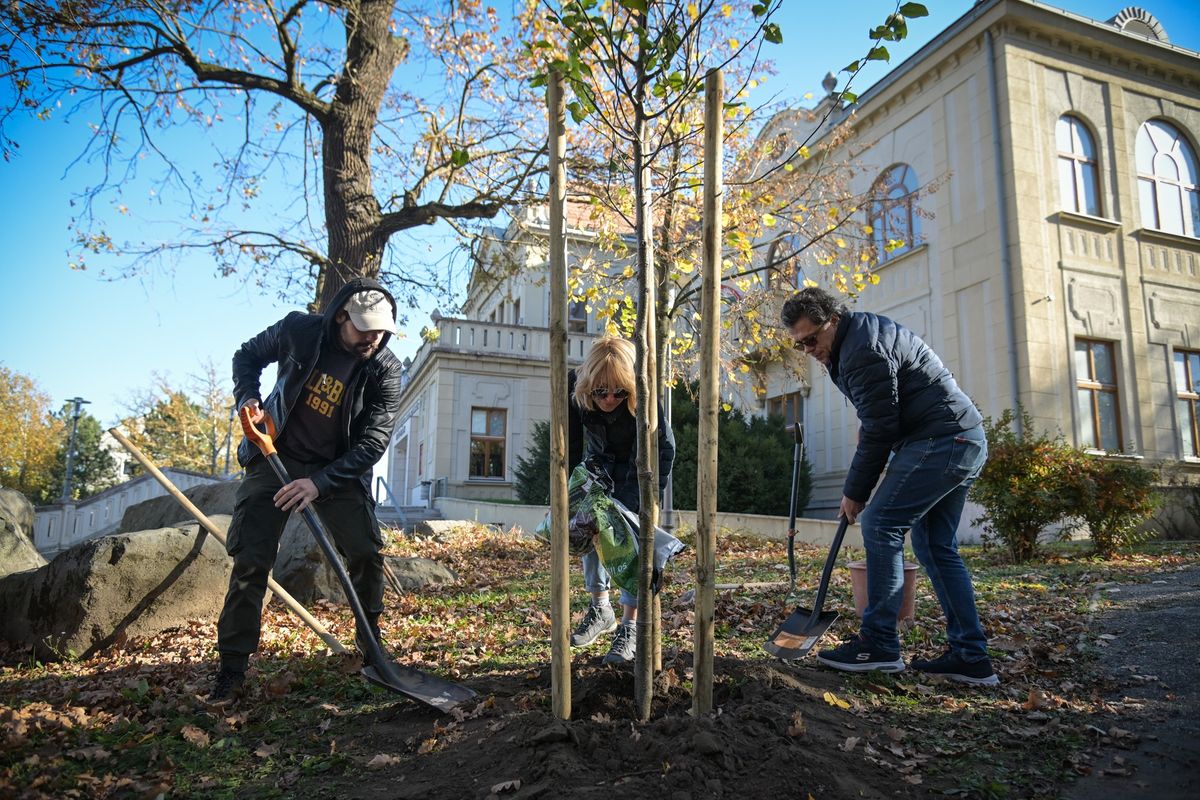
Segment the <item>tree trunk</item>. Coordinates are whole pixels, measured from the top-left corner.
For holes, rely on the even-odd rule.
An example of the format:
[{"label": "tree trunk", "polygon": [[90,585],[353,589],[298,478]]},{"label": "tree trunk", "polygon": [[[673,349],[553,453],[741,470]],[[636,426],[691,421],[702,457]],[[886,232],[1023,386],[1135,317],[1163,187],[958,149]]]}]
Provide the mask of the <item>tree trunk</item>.
[{"label": "tree trunk", "polygon": [[346,61],[328,116],[322,120],[322,171],[328,244],[328,260],[319,266],[313,311],[322,311],[347,281],[359,276],[378,277],[388,236],[380,224],[384,216],[373,187],[371,164],[372,137],[385,91],[394,71],[408,53],[407,40],[391,35],[390,24],[393,0],[359,0],[348,5],[345,17]]},{"label": "tree trunk", "polygon": [[[636,375],[637,409],[637,465],[640,495],[639,532],[639,608],[634,676],[635,706],[639,720],[649,720],[653,693],[654,623],[652,584],[654,539],[658,505],[656,324],[657,309],[653,233],[651,174],[648,151],[649,126],[645,113],[645,94],[648,84],[645,52],[639,48],[634,103],[634,128],[633,161],[638,281],[637,323],[634,337],[637,351]],[[644,15],[638,19],[644,33],[646,21]]]}]

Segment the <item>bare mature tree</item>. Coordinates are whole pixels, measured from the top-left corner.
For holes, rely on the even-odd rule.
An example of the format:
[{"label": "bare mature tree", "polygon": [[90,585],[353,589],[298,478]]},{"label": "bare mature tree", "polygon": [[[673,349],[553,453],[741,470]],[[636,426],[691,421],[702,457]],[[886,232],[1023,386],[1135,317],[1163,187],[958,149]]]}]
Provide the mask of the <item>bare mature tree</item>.
[{"label": "bare mature tree", "polygon": [[[522,190],[535,171],[544,140],[541,106],[523,85],[530,57],[507,33],[498,12],[474,0],[422,5],[384,0],[66,0],[62,2],[9,1],[0,6],[0,74],[11,86],[0,109],[0,148],[7,160],[20,148],[16,124],[29,114],[44,119],[63,114],[84,118],[95,133],[79,159],[100,164],[100,179],[81,193],[74,267],[85,268],[87,255],[114,252],[132,255],[130,272],[163,263],[161,257],[199,249],[211,254],[221,275],[238,274],[289,295],[308,294],[317,310],[354,276],[382,277],[401,290],[440,289],[438,276],[388,252],[391,236],[418,226],[493,217]],[[154,203],[181,203],[180,224],[165,241],[115,242],[106,225],[106,214],[136,212],[147,200],[131,201],[121,189],[133,179],[153,181]]]}]

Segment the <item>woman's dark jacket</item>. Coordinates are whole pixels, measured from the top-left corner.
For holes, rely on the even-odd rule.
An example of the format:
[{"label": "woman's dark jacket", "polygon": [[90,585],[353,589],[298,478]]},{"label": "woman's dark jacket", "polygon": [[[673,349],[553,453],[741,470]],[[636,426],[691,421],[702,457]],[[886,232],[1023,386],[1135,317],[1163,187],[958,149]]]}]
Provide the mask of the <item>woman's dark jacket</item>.
[{"label": "woman's dark jacket", "polygon": [[[636,441],[637,436],[636,417],[629,412],[626,402],[621,403],[610,415],[602,411],[579,408],[574,399],[576,376],[573,369],[568,376],[568,462],[570,469],[584,461],[602,467],[614,482],[612,495],[632,511],[640,510],[640,499],[636,463],[637,450]],[[658,409],[658,452],[659,466],[658,477],[660,494],[664,490],[673,465],[675,448],[672,432],[660,402]]]},{"label": "woman's dark jacket", "polygon": [[[371,289],[383,292],[392,304],[394,318],[396,303],[390,292],[374,280],[360,278],[348,282],[329,304],[324,314],[292,313],[240,346],[233,358],[234,398],[239,408],[249,399],[259,399],[263,408],[275,422],[278,435],[286,429],[289,415],[319,358],[323,344],[338,345],[335,316],[353,293]],[[309,476],[322,496],[336,488],[344,488],[356,481],[370,494],[372,469],[382,455],[390,439],[399,409],[401,363],[386,346],[391,335],[385,335],[375,353],[357,369],[348,388],[349,402],[342,410],[343,427],[338,458]],[[277,364],[275,386],[264,402],[260,397],[260,378],[263,370],[271,361]],[[238,449],[238,461],[244,468],[260,456],[259,450],[244,438]]]},{"label": "woman's dark jacket", "polygon": [[892,450],[910,441],[951,435],[974,428],[982,422],[982,416],[932,349],[911,331],[887,317],[865,312],[852,312],[840,318],[831,351],[829,373],[834,383],[855,407],[861,426],[857,448],[844,484],[844,496],[865,503],[874,488]]}]

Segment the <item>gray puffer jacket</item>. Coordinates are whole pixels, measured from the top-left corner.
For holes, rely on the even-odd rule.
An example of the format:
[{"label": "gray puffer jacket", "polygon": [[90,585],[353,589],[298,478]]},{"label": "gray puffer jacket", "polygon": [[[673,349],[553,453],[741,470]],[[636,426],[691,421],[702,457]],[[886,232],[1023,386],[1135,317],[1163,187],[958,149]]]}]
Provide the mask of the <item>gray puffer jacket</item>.
[{"label": "gray puffer jacket", "polygon": [[910,441],[950,435],[974,428],[982,422],[981,414],[931,348],[913,332],[886,317],[866,312],[852,312],[840,318],[831,353],[830,377],[855,408],[861,425],[857,449],[844,484],[843,495],[853,500],[866,503],[880,476],[892,450]]}]

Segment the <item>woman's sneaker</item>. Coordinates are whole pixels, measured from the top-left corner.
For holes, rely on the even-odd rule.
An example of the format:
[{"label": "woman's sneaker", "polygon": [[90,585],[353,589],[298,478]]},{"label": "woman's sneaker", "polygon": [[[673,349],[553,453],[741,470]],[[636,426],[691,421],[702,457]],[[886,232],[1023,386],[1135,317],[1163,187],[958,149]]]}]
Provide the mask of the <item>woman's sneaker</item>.
[{"label": "woman's sneaker", "polygon": [[599,605],[591,604],[588,609],[582,621],[572,634],[570,638],[570,646],[575,647],[582,647],[592,644],[601,636],[617,629],[618,623],[611,605]]},{"label": "woman's sneaker", "polygon": [[951,680],[968,684],[982,686],[997,686],[1000,682],[993,669],[990,659],[986,657],[977,662],[967,662],[949,649],[940,656],[932,660],[914,659],[910,663],[913,669],[933,675],[940,675]]},{"label": "woman's sneaker", "polygon": [[889,653],[876,649],[861,633],[833,649],[821,650],[816,657],[819,662],[838,670],[854,672],[863,672],[876,670],[884,672],[899,672],[905,670],[905,663],[898,653]]}]

